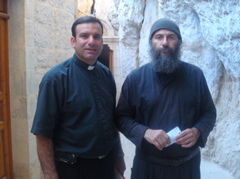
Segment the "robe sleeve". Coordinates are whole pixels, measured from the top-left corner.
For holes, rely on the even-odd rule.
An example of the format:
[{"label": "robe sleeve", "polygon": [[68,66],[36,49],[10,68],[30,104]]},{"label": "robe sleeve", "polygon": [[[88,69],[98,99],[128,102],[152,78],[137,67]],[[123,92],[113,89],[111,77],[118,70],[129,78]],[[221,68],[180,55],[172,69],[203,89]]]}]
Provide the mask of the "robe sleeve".
[{"label": "robe sleeve", "polygon": [[116,111],[117,117],[117,124],[119,131],[123,133],[128,139],[136,145],[136,147],[140,147],[146,130],[148,129],[148,127],[141,124],[136,120],[136,108],[134,104],[134,100],[133,94],[131,91],[131,86],[134,82],[128,77],[127,77],[122,87],[121,95],[120,96],[117,107]]}]

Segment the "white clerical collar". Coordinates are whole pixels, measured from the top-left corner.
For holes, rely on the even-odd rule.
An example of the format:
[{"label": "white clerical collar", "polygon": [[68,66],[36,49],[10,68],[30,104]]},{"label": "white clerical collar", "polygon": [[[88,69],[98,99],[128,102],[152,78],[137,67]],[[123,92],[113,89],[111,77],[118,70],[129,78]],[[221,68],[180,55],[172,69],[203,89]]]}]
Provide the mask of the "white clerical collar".
[{"label": "white clerical collar", "polygon": [[88,66],[87,70],[93,70],[95,67],[96,66]]}]

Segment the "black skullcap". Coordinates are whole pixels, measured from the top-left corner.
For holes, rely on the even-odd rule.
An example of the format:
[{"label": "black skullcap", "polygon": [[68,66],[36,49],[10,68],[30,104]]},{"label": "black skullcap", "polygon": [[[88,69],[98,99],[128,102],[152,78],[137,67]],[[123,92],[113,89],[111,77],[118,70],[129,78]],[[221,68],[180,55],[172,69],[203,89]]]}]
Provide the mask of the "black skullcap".
[{"label": "black skullcap", "polygon": [[164,18],[162,19],[160,19],[155,22],[152,26],[150,32],[149,38],[149,42],[151,42],[151,40],[155,32],[161,29],[165,29],[175,32],[178,37],[180,41],[181,42],[182,42],[182,38],[181,35],[180,30],[177,24],[171,20]]}]

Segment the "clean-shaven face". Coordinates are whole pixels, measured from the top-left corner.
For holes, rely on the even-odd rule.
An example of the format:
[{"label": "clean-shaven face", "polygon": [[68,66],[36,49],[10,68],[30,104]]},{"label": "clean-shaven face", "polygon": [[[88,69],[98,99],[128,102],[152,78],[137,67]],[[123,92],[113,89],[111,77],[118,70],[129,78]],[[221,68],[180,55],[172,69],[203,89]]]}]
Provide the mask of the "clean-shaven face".
[{"label": "clean-shaven face", "polygon": [[93,23],[89,22],[91,23],[86,23],[78,24],[76,27],[76,37],[71,37],[71,44],[74,49],[77,56],[80,60],[90,65],[96,64],[95,63],[103,48],[102,30],[100,25],[97,23]]}]

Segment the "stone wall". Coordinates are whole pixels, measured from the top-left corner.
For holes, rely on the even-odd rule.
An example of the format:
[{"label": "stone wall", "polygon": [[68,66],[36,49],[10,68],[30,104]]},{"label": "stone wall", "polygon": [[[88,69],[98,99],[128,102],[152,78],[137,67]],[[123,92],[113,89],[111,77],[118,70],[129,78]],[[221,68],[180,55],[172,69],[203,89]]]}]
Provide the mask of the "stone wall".
[{"label": "stone wall", "polygon": [[9,43],[10,65],[11,111],[12,133],[13,154],[14,172],[15,178],[22,179],[33,178],[38,178],[42,175],[37,156],[35,137],[30,132],[35,110],[39,83],[44,73],[56,64],[72,56],[74,51],[72,49],[69,41],[71,34],[71,26],[76,17],[77,9],[77,5],[76,1],[68,0],[53,0],[49,1],[37,0],[27,0],[23,1],[15,0],[9,0],[8,6],[10,18],[9,23]]}]

